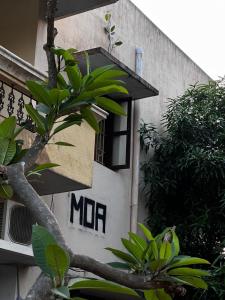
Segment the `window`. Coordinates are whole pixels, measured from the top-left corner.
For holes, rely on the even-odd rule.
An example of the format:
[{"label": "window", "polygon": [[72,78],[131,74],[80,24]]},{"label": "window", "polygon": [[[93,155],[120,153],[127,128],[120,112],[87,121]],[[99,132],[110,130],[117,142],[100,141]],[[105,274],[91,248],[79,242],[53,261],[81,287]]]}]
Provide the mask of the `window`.
[{"label": "window", "polygon": [[109,114],[108,118],[100,123],[101,132],[96,135],[95,154],[95,160],[109,168],[116,170],[129,168],[130,164],[130,148],[131,126],[131,99],[128,101],[124,101],[120,102],[128,116],[117,116],[113,114]]}]

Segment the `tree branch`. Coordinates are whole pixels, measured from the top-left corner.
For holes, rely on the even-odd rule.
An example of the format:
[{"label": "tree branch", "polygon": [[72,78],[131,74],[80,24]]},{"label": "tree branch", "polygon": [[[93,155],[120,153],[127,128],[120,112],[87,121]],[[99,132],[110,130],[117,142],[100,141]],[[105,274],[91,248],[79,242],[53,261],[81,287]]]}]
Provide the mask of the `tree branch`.
[{"label": "tree branch", "polygon": [[27,295],[25,300],[48,300],[55,299],[51,292],[52,284],[50,278],[47,277],[42,273],[38,278],[32,287]]},{"label": "tree branch", "polygon": [[29,183],[26,178],[24,174],[24,164],[22,163],[12,165],[8,166],[7,171],[8,179],[9,183],[12,187],[17,201],[18,201],[27,207],[35,218],[38,224],[43,226],[55,237],[57,241],[64,249],[68,250],[68,248],[66,247],[64,239],[59,227],[58,223],[54,215],[50,210],[45,202],[41,199],[37,193]]},{"label": "tree branch", "polygon": [[54,42],[55,37],[57,33],[57,31],[54,26],[54,23],[55,13],[57,9],[57,0],[47,0],[47,10],[46,14],[47,28],[47,42],[43,47],[46,52],[46,54],[48,62],[48,70],[49,84],[49,88],[53,88],[57,86],[57,70],[55,58],[54,53],[50,50],[55,47]]},{"label": "tree branch", "polygon": [[[7,172],[9,183],[12,187],[18,201],[26,206],[36,218],[37,223],[45,227],[55,238],[61,247],[63,247],[69,253],[71,261],[71,266],[90,272],[105,279],[110,280],[134,289],[147,289],[166,288],[172,285],[170,283],[157,280],[152,280],[149,277],[130,274],[120,271],[87,256],[74,254],[68,246],[67,246],[56,219],[54,215],[44,201],[39,196],[27,180],[24,174],[24,167],[22,163],[7,166]],[[35,283],[36,284],[32,287],[39,296],[39,292],[43,294],[43,287],[40,291],[41,284]],[[33,298],[30,296],[26,299],[34,300],[40,298]],[[29,295],[32,295],[34,292],[30,292]],[[42,283],[44,279],[41,278]]]},{"label": "tree branch", "polygon": [[39,136],[41,135],[36,135],[35,139],[31,147],[27,152],[23,158],[21,160],[24,164],[24,169],[25,173],[31,169],[35,164],[37,160],[44,148],[48,142],[49,138],[47,136],[45,137]]}]

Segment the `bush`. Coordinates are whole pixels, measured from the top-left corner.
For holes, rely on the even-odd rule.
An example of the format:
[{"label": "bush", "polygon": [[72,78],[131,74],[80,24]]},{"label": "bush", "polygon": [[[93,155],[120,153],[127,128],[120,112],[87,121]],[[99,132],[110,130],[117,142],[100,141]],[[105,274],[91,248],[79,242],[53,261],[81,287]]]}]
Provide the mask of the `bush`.
[{"label": "bush", "polygon": [[147,158],[142,167],[146,194],[146,201],[149,212],[149,224],[154,233],[160,231],[166,226],[176,225],[178,234],[181,238],[181,251],[194,256],[203,257],[213,262],[223,250],[223,241],[225,237],[225,88],[221,82],[210,82],[209,84],[192,86],[181,96],[175,99],[171,99],[168,110],[163,119],[166,130],[160,135],[151,124],[141,123],[141,140],[143,148],[147,151],[153,147],[154,155]]}]

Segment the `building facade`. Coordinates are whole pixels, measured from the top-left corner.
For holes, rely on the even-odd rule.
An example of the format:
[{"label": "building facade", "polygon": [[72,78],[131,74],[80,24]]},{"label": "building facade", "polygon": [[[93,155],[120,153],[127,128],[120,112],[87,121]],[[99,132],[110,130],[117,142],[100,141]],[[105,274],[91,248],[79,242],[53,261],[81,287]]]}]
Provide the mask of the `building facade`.
[{"label": "building facade", "polygon": [[[102,127],[102,131],[96,138],[93,130],[85,122],[81,127],[75,126],[63,132],[57,139],[72,142],[76,147],[72,149],[53,148],[49,145],[41,156],[39,162],[57,162],[62,166],[44,174],[40,181],[32,183],[55,214],[69,246],[76,252],[88,255],[104,262],[109,262],[115,259],[103,248],[108,247],[121,248],[120,239],[130,231],[136,231],[137,220],[143,222],[146,216],[144,201],[139,190],[140,176],[139,172],[140,154],[138,131],[140,120],[151,122],[160,128],[160,120],[167,107],[168,98],[179,96],[189,85],[197,82],[204,83],[210,80],[209,76],[203,71],[158,28],[129,0],[109,1],[87,0],[73,1],[69,4],[64,0],[60,0],[57,15],[56,26],[58,30],[56,45],[60,47],[78,49],[78,59],[82,70],[84,64],[82,52],[88,51],[92,68],[112,63],[128,73],[127,87],[130,92],[129,97],[117,99],[127,112],[127,117],[116,117],[108,114],[97,107],[92,107]],[[43,48],[46,38],[46,24],[44,18],[45,4],[40,0],[22,0],[15,4],[13,0],[4,1],[0,14],[0,113],[2,117],[14,114],[18,119],[18,124],[27,118],[23,105],[33,101],[25,88],[25,81],[29,79],[42,80],[46,78],[46,60]],[[0,300],[14,300],[19,296],[23,298],[40,272],[34,265],[31,247],[12,239],[10,232],[11,211],[16,204],[9,201],[1,206],[0,226],[1,230],[0,251]],[[112,22],[116,27],[116,35],[124,44],[108,53],[109,39],[105,32],[106,22],[104,16],[108,11],[112,14]],[[35,136],[30,131],[24,131],[23,136],[29,146]]]}]

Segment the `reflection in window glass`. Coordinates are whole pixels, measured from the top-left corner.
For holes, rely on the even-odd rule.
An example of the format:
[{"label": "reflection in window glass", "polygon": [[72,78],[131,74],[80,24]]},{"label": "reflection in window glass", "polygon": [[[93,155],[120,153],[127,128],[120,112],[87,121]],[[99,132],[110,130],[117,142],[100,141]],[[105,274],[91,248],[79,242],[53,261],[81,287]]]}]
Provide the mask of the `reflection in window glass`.
[{"label": "reflection in window glass", "polygon": [[113,139],[113,143],[112,160],[112,166],[115,165],[125,165],[126,163],[126,151],[127,137],[126,135],[123,135],[119,136],[115,136]]},{"label": "reflection in window glass", "polygon": [[[127,130],[127,116],[121,116],[115,115],[114,119],[114,123],[113,130],[115,132],[123,131]],[[123,108],[125,112],[126,114],[128,110],[128,102],[122,102],[124,103],[120,103],[120,104]]]}]

